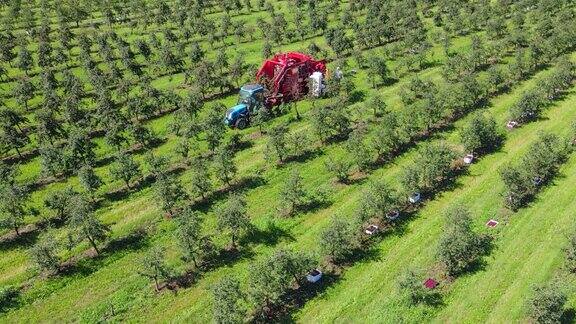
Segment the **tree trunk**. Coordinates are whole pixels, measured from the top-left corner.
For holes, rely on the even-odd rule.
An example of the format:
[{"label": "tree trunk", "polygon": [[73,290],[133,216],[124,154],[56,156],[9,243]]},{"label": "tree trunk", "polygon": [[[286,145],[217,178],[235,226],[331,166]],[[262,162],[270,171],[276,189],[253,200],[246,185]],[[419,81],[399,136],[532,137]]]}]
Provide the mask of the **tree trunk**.
[{"label": "tree trunk", "polygon": [[294,107],[296,114],[297,121],[298,120],[302,119],[301,118],[301,117],[297,108],[297,104],[295,103],[294,102]]},{"label": "tree trunk", "polygon": [[20,159],[22,158],[22,156],[20,150],[16,147],[15,149]]},{"label": "tree trunk", "polygon": [[155,287],[158,292],[160,290],[159,287],[158,277],[156,276],[154,276]]},{"label": "tree trunk", "polygon": [[91,245],[94,249],[96,251],[96,255],[100,255],[100,251],[97,246],[95,241],[89,236],[88,239]]},{"label": "tree trunk", "polygon": [[20,236],[20,234],[18,226],[15,226],[14,229],[16,233],[17,236]]}]

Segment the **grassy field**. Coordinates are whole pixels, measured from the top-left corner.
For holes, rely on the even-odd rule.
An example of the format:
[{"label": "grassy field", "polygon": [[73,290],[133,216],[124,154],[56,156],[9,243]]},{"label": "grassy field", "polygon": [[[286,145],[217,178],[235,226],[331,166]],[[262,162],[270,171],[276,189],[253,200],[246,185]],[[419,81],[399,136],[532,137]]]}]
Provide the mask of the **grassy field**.
[{"label": "grassy field", "polygon": [[[531,206],[515,214],[508,214],[502,211],[501,205],[503,187],[497,171],[500,166],[520,155],[537,136],[538,131],[546,131],[561,134],[566,132],[575,113],[574,106],[576,98],[572,97],[553,107],[544,120],[509,133],[507,142],[501,151],[486,157],[470,168],[470,173],[458,180],[454,189],[444,193],[426,205],[401,233],[377,245],[374,260],[364,262],[346,272],[339,283],[311,302],[296,317],[303,322],[319,321],[352,321],[360,316],[366,317],[367,321],[390,322],[401,320],[415,323],[424,319],[442,322],[486,322],[521,321],[524,315],[525,297],[529,294],[532,285],[544,282],[554,276],[561,264],[564,257],[562,249],[567,243],[567,237],[575,229],[573,194],[569,188],[576,178],[576,161],[573,157],[562,170],[561,175],[551,188],[547,188]],[[496,239],[494,250],[485,260],[482,269],[461,278],[443,288],[448,292],[443,306],[436,309],[407,309],[397,291],[396,276],[408,267],[425,268],[435,262],[434,257],[437,241],[442,229],[442,212],[457,203],[463,203],[472,208],[478,230],[495,233]],[[506,109],[514,98],[514,92],[496,100],[489,110],[501,123],[506,120]],[[485,224],[491,217],[501,222],[497,229],[486,229]],[[571,306],[576,302],[572,297]]]},{"label": "grassy field", "polygon": [[[480,159],[449,188],[426,200],[424,206],[405,220],[389,235],[370,247],[366,257],[344,269],[341,275],[331,277],[301,309],[292,309],[284,320],[306,323],[333,322],[494,322],[522,322],[526,320],[525,302],[534,284],[545,282],[559,274],[564,258],[563,248],[576,228],[574,190],[576,179],[576,157],[572,156],[551,185],[543,190],[528,207],[514,214],[503,208],[503,184],[498,173],[501,166],[522,156],[541,131],[567,136],[576,117],[576,92],[572,88],[562,100],[553,104],[539,120],[507,133],[504,146],[499,150]],[[98,322],[103,320],[141,322],[185,322],[204,323],[212,321],[212,302],[209,289],[217,280],[230,273],[246,279],[249,264],[283,247],[301,251],[317,251],[318,237],[332,216],[350,217],[357,208],[359,199],[370,180],[383,179],[397,189],[401,171],[415,158],[417,149],[430,143],[445,142],[460,149],[459,129],[471,116],[464,116],[449,127],[442,128],[387,163],[348,185],[337,184],[325,167],[325,161],[347,156],[343,142],[321,146],[306,159],[275,167],[265,161],[264,154],[267,138],[254,127],[238,133],[251,144],[235,156],[239,172],[238,179],[252,179],[241,189],[248,202],[248,213],[257,231],[245,239],[239,252],[209,271],[200,273],[191,286],[172,291],[155,292],[150,281],[139,274],[139,262],[154,245],[166,247],[169,264],[180,271],[189,267],[181,259],[173,234],[176,224],[164,217],[151,187],[142,187],[117,197],[105,195],[124,186],[109,177],[109,164],[100,165],[95,171],[106,181],[98,193],[104,199],[97,213],[99,219],[111,226],[111,235],[99,258],[90,257],[88,243],[61,252],[61,257],[74,263],[71,272],[48,278],[38,273],[27,252],[37,239],[35,231],[17,241],[0,241],[0,287],[11,285],[20,287],[21,293],[15,305],[0,311],[0,322]],[[494,247],[480,268],[451,282],[442,279],[443,303],[436,307],[406,305],[397,287],[398,276],[409,268],[423,269],[433,276],[437,274],[436,247],[442,231],[444,210],[461,202],[473,210],[475,229],[495,235]],[[358,69],[350,58],[350,69],[357,69],[355,85],[367,98],[380,93],[392,112],[404,109],[398,92],[416,75],[442,84],[441,70],[446,60],[441,44],[434,42],[429,60],[435,63],[421,71],[399,74],[396,83],[372,89],[365,70]],[[278,196],[291,171],[297,169],[302,174],[307,191],[328,193],[329,203],[290,218],[278,217]],[[481,110],[495,118],[503,131],[509,111],[526,90],[534,88],[551,70],[544,68],[506,92],[489,99],[489,105]],[[152,151],[157,155],[168,157],[171,163],[181,162],[174,152],[178,138],[170,131],[173,113],[148,120],[145,125],[164,141]],[[77,177],[71,176],[42,187],[32,193],[28,205],[39,210],[39,216],[29,215],[25,221],[30,224],[52,215],[42,204],[48,193],[70,186],[80,188]],[[217,234],[214,207],[225,200],[227,195],[217,195],[198,208],[206,214],[205,233],[214,233],[216,246],[225,246],[230,238]],[[310,101],[297,105],[303,120],[296,120],[292,112],[275,119],[271,125],[290,121],[290,131],[312,133]],[[154,87],[182,94],[187,90],[181,74],[156,77],[152,83]],[[21,183],[42,179],[40,157],[36,157],[19,164]],[[250,64],[257,65],[261,60],[262,39],[244,42],[228,55],[242,51]],[[276,51],[303,50],[311,41],[327,48],[324,37],[313,35],[304,40],[274,47]],[[108,160],[115,152],[102,138],[95,138],[98,160]],[[470,51],[470,34],[452,38],[452,52]],[[259,17],[267,17],[264,10],[232,17],[253,25]],[[576,308],[576,278],[566,276],[565,280],[570,288],[569,308]],[[124,25],[114,30],[131,42],[151,31],[135,35]],[[6,106],[17,107],[9,91],[13,84],[5,81],[3,88]],[[289,1],[271,1],[291,19]],[[348,109],[356,115],[369,115],[362,103],[356,103]],[[191,186],[191,172],[187,169],[178,175],[187,189]],[[52,230],[61,242],[65,242],[68,229],[61,227]],[[489,218],[500,220],[499,227],[489,230],[484,225]],[[229,95],[217,100],[229,106],[236,102],[236,95]],[[428,17],[425,21],[431,35],[440,30]],[[206,152],[206,143],[200,139],[194,152]],[[81,67],[73,69],[83,81],[88,79]],[[515,60],[508,54],[500,65],[511,64]],[[394,43],[364,53],[388,50]],[[10,77],[19,75],[18,69],[8,69]],[[206,49],[210,48],[206,40],[195,40]],[[135,153],[135,160],[142,162],[145,154]],[[400,60],[389,60],[389,65],[393,70]],[[36,105],[42,99],[38,96],[29,103]],[[208,15],[217,20],[222,12]],[[234,36],[229,36],[227,42],[234,45]],[[214,57],[216,51],[208,50],[208,57]],[[332,71],[340,62],[328,65]],[[330,16],[331,25],[339,18]]]}]

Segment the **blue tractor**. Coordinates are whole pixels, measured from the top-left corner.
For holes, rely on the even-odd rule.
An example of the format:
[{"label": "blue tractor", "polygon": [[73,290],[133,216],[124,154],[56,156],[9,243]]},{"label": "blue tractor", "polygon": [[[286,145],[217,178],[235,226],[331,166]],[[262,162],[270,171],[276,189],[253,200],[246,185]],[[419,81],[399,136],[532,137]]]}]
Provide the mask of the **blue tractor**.
[{"label": "blue tractor", "polygon": [[[271,59],[265,61],[256,75],[256,80],[259,84],[246,84],[240,90],[238,104],[227,111],[224,122],[229,126],[244,130],[249,124],[251,115],[256,114],[262,109],[270,109],[281,104],[300,99],[309,92],[317,97],[321,95],[324,87],[323,80],[326,69],[326,62],[322,60],[318,61],[313,59],[309,56],[298,52],[288,52],[290,53],[277,54]],[[266,87],[260,84],[267,84]]]},{"label": "blue tractor", "polygon": [[249,84],[242,86],[239,92],[239,99],[238,104],[227,110],[225,118],[225,124],[231,127],[242,129],[246,128],[250,122],[250,116],[256,113],[264,107],[264,94],[265,88],[259,84]]}]

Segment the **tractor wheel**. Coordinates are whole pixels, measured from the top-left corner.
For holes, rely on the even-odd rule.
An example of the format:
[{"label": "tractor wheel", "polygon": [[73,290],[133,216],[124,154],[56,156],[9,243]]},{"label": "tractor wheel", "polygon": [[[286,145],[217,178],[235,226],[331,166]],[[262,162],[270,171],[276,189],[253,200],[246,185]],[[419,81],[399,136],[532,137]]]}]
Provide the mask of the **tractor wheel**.
[{"label": "tractor wheel", "polygon": [[248,122],[247,119],[243,118],[241,118],[237,120],[235,124],[235,127],[242,130],[243,129],[244,129],[248,126]]}]

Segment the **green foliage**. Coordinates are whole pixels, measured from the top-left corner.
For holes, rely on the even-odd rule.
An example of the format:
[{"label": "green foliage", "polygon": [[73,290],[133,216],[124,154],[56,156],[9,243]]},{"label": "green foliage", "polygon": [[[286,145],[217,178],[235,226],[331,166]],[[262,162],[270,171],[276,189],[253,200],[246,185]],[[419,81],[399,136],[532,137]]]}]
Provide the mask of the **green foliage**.
[{"label": "green foliage", "polygon": [[29,71],[33,68],[34,62],[32,56],[30,52],[26,47],[27,46],[21,46],[19,51],[18,53],[18,57],[16,66],[20,69],[24,71],[25,71],[26,75],[28,75]]},{"label": "green foliage", "polygon": [[175,152],[183,158],[181,159],[187,160],[190,152],[191,147],[190,146],[190,142],[188,138],[179,137],[177,144],[176,142]]},{"label": "green foliage", "polygon": [[72,187],[69,186],[62,190],[58,190],[50,192],[44,200],[44,206],[52,210],[56,213],[56,217],[60,220],[66,220],[69,212],[71,202],[77,194]]},{"label": "green foliage", "polygon": [[520,122],[525,122],[536,119],[540,114],[543,108],[544,104],[544,97],[542,92],[535,90],[525,92],[516,104],[510,108],[510,119]]},{"label": "green foliage", "polygon": [[3,311],[12,305],[20,293],[20,292],[16,287],[12,286],[5,286],[1,288],[0,289],[0,311]]},{"label": "green foliage", "polygon": [[276,162],[276,161],[283,162],[286,157],[287,157],[288,153],[286,134],[288,133],[288,128],[286,124],[281,124],[272,128],[269,132],[268,140],[266,146],[266,156],[268,160]]},{"label": "green foliage", "polygon": [[219,231],[227,231],[231,237],[231,244],[234,249],[237,245],[237,241],[241,236],[252,228],[247,212],[247,204],[245,198],[236,194],[232,194],[225,203],[218,207],[216,213]]},{"label": "green foliage", "polygon": [[340,26],[336,26],[338,27],[328,29],[325,34],[326,41],[336,54],[337,57],[343,57],[352,49],[353,45],[350,39],[345,32],[345,28]]},{"label": "green foliage", "polygon": [[354,225],[354,223],[350,223],[338,217],[332,217],[328,226],[320,233],[319,246],[322,254],[330,258],[333,263],[340,263],[345,261],[352,256],[353,252],[359,247],[359,241],[357,235],[358,229]]},{"label": "green foliage", "polygon": [[404,188],[405,192],[410,193],[416,192],[420,190],[428,191],[437,189],[443,181],[451,175],[452,169],[452,163],[455,158],[455,151],[444,143],[437,144],[429,144],[420,149],[412,164],[405,168],[401,178],[401,182]]},{"label": "green foliage", "polygon": [[563,139],[553,134],[542,133],[537,141],[530,146],[522,161],[523,168],[530,174],[539,177],[544,180],[548,180],[556,173],[560,165],[567,157],[569,150]]},{"label": "green foliage", "polygon": [[347,158],[337,158],[335,159],[330,159],[325,162],[325,166],[328,171],[333,174],[340,183],[346,183],[349,178],[349,173],[351,168],[351,164]]},{"label": "green foliage", "polygon": [[534,287],[532,294],[528,302],[528,312],[531,319],[536,323],[548,324],[555,323],[560,323],[564,312],[564,306],[567,301],[567,297],[562,288],[557,285],[559,284],[552,283]]},{"label": "green foliage", "polygon": [[122,180],[130,190],[130,184],[132,180],[141,176],[140,166],[129,154],[125,153],[119,153],[116,157],[114,162],[110,168],[110,174],[114,180]]},{"label": "green foliage", "polygon": [[365,172],[369,169],[372,164],[373,160],[373,153],[370,146],[365,143],[366,133],[365,129],[361,127],[357,127],[350,135],[348,139],[345,144],[346,149],[351,157],[351,159],[361,172]]},{"label": "green foliage", "polygon": [[[229,82],[243,82],[244,52],[255,70],[254,51],[263,43],[268,58],[277,50],[308,49],[316,59],[332,60],[326,49],[313,44],[323,37],[332,40],[325,46],[347,48],[337,55],[356,61],[362,70],[354,79],[355,66],[348,67],[339,62],[329,62],[327,89],[337,103],[322,99],[300,105],[303,119],[286,134],[286,160],[298,167],[306,179],[315,178],[314,185],[323,186],[328,179],[320,164],[326,160],[338,178],[345,180],[350,172],[349,160],[342,160],[344,144],[350,130],[368,119],[369,134],[360,141],[379,157],[375,167],[390,165],[375,173],[376,178],[396,178],[407,160],[393,159],[398,152],[413,158],[412,147],[428,130],[443,127],[436,136],[455,140],[449,124],[483,102],[483,92],[496,95],[550,63],[559,67],[542,73],[540,87],[545,103],[569,94],[564,88],[570,68],[561,67],[553,57],[573,49],[572,4],[551,1],[437,2],[392,1],[383,6],[381,1],[294,1],[287,4],[261,0],[251,2],[259,12],[250,12],[250,1],[182,1],[155,3],[140,0],[87,2],[82,0],[27,2],[9,0],[2,4],[3,30],[0,34],[0,71],[7,114],[0,115],[0,153],[4,161],[23,173],[0,179],[0,188],[20,184],[36,192],[25,202],[25,224],[44,224],[44,217],[53,214],[41,204],[48,194],[78,183],[73,175],[87,160],[107,183],[102,189],[93,171],[85,179],[77,172],[87,192],[100,192],[98,217],[115,223],[118,232],[105,258],[99,261],[81,260],[80,268],[99,266],[106,271],[85,278],[87,287],[106,288],[106,275],[125,276],[126,285],[120,286],[112,301],[84,299],[87,311],[74,312],[75,274],[64,283],[29,279],[23,268],[15,264],[24,250],[11,247],[15,244],[28,244],[33,232],[11,241],[13,236],[4,229],[6,241],[10,281],[19,287],[26,278],[21,306],[3,315],[7,321],[32,317],[41,321],[51,314],[49,306],[61,306],[59,316],[74,321],[142,320],[142,309],[162,308],[161,316],[178,317],[177,305],[189,304],[195,311],[193,316],[210,320],[205,292],[189,294],[181,286],[172,303],[154,303],[155,298],[141,298],[132,303],[123,303],[124,293],[142,282],[129,275],[132,267],[119,268],[115,249],[138,254],[129,240],[135,227],[153,225],[154,241],[170,241],[171,231],[165,231],[168,220],[149,222],[157,195],[146,186],[167,169],[178,171],[189,166],[169,158],[170,165],[149,163],[147,151],[153,149],[160,157],[176,151],[186,159],[190,155],[212,160],[211,169],[223,184],[233,179],[225,171],[234,170],[229,152],[219,152],[230,130],[204,132],[210,101],[231,89]],[[236,160],[242,174],[254,174],[263,181],[259,184],[236,182],[234,187],[248,192],[258,226],[276,206],[269,202],[286,179],[283,170],[261,169],[260,155],[249,161],[245,157],[262,151],[264,140],[248,131],[233,131],[252,141]],[[365,106],[361,104],[363,94],[373,99],[365,71],[378,87],[382,57],[391,57],[399,77],[421,68],[432,67],[422,73],[435,82],[438,88],[414,87],[410,104],[400,108],[395,96],[385,98],[395,112],[386,112],[370,98]],[[259,260],[270,254],[270,245],[294,236],[296,248],[311,246],[309,231],[318,232],[318,216],[304,221],[281,220],[278,227],[253,235],[249,251],[221,254],[225,263],[240,273],[247,273],[245,257]],[[113,150],[124,150],[146,164],[140,193],[128,196],[117,192],[123,185],[112,181],[109,172]],[[383,302],[372,302],[364,308],[350,307],[342,318],[362,318],[362,313],[390,319],[389,313],[415,321],[427,321],[438,312],[419,309],[407,312],[400,303],[388,303],[385,312],[377,307]],[[323,301],[294,314],[294,320],[334,319],[331,307],[354,297],[355,291],[344,294],[328,294],[328,302]],[[365,184],[360,180],[347,187],[336,186],[337,209],[345,214],[353,213]],[[197,183],[195,194],[219,200],[224,188],[213,189],[206,172],[198,172],[193,168],[184,172],[183,179]],[[305,290],[268,311],[291,311],[305,302],[318,289]],[[85,138],[75,129],[82,129],[98,147],[95,160],[79,155]],[[331,145],[320,149],[308,160],[306,134],[314,134]],[[478,188],[435,196],[441,201],[487,189],[479,181],[465,181]],[[569,113],[556,110],[544,127],[562,128]],[[25,47],[30,55],[30,70],[19,70],[15,54]],[[492,318],[504,322],[508,315],[517,319],[518,303],[513,301],[505,312],[495,311]],[[381,281],[395,277],[384,262],[369,280]],[[450,85],[439,78],[447,59],[455,72]],[[470,308],[463,318],[481,318],[489,307]],[[416,237],[408,243],[397,240],[398,251],[427,242]],[[429,67],[425,65],[430,44],[438,32],[444,38],[435,44]],[[346,76],[332,86],[334,67],[343,66]],[[511,132],[511,141],[523,153],[525,141]],[[48,289],[60,297],[57,304],[44,302]],[[243,317],[221,316],[231,321],[260,320],[244,313]],[[203,201],[192,206],[211,212],[213,201]],[[199,280],[199,285],[219,277],[221,269]],[[498,193],[490,193],[480,205],[490,207]],[[66,257],[76,260],[83,247],[66,252]],[[494,175],[480,175],[474,179],[493,184]],[[290,317],[285,314],[268,314],[267,322]],[[187,138],[177,148],[171,132]],[[447,310],[458,312],[461,305],[448,300]],[[438,224],[425,219],[419,219],[416,228]],[[37,310],[35,317],[25,310],[32,299]],[[222,113],[213,113],[214,125],[222,126]],[[475,287],[455,292],[454,300],[463,297]],[[502,110],[488,106],[488,111],[500,120]],[[317,107],[326,103],[332,111],[316,114]],[[416,167],[415,182],[418,187],[424,171]],[[505,98],[506,102],[518,97],[515,87]],[[204,231],[213,231],[214,221],[207,219]],[[110,313],[104,309],[109,302],[120,308]],[[375,296],[375,301],[385,301],[398,297],[393,294],[388,297]],[[529,170],[541,169],[540,163],[531,160]],[[358,110],[351,125],[348,113],[352,108]],[[311,122],[329,126],[319,133]],[[58,228],[58,237],[66,236],[68,228]],[[394,94],[398,86],[392,86],[382,92]],[[519,49],[517,59],[508,56],[515,48]],[[153,131],[162,136],[162,141],[154,141]],[[216,148],[207,154],[205,142]],[[352,271],[348,285],[358,280]],[[39,175],[40,160],[47,172]],[[409,262],[398,258],[398,264],[405,267]],[[437,54],[444,45],[447,57]],[[528,139],[534,136],[529,132],[520,132]],[[444,204],[433,204],[432,213]],[[521,262],[507,270],[512,274]],[[567,217],[558,210],[554,217]],[[40,216],[33,214],[33,208],[39,208]],[[531,234],[525,227],[520,236]],[[496,163],[502,162],[502,156],[496,155]],[[517,159],[515,150],[508,158]],[[440,178],[434,186],[445,184]],[[40,159],[34,156],[40,147]],[[300,42],[290,44],[297,36]]]},{"label": "green foliage", "polygon": [[368,66],[367,74],[373,88],[376,88],[380,82],[377,82],[377,78],[379,78],[381,83],[386,83],[390,76],[390,72],[386,64],[386,59],[380,55],[382,54],[378,54],[371,56],[369,56],[367,60]]},{"label": "green foliage", "polygon": [[93,198],[96,191],[104,184],[101,178],[97,175],[92,167],[88,166],[83,166],[78,172],[78,176],[80,183],[89,194]]},{"label": "green foliage", "polygon": [[402,139],[399,133],[398,119],[395,113],[390,112],[383,116],[376,127],[376,129],[370,138],[370,142],[369,144],[379,158],[383,159],[391,156],[393,152],[397,150],[402,144]]},{"label": "green foliage", "polygon": [[306,273],[310,270],[314,263],[310,256],[303,253],[293,252],[280,249],[265,259],[257,261],[251,264],[249,268],[249,276],[248,280],[249,286],[248,294],[250,299],[258,311],[263,312],[271,306],[280,302],[282,297],[288,293],[294,282],[299,284]]},{"label": "green foliage", "polygon": [[552,134],[542,133],[536,141],[530,145],[527,153],[523,156],[519,165],[507,165],[500,169],[500,174],[506,188],[505,195],[505,203],[507,207],[515,211],[522,207],[531,200],[538,191],[541,185],[547,183],[557,172],[559,167],[565,160],[569,151],[567,145],[562,139],[557,136]]},{"label": "green foliage", "polygon": [[93,206],[83,196],[77,195],[70,203],[70,215],[68,221],[68,225],[73,239],[78,243],[87,240],[94,249],[97,255],[101,253],[97,245],[98,241],[103,241],[107,238],[110,231],[109,227],[99,220],[94,213]]},{"label": "green foliage", "polygon": [[498,132],[494,118],[485,116],[481,113],[476,113],[469,122],[462,129],[460,133],[461,140],[467,152],[480,153],[487,153],[491,151],[499,145],[502,139],[502,135]]},{"label": "green foliage", "polygon": [[69,171],[71,167],[66,158],[65,153],[62,147],[46,144],[48,145],[41,146],[39,149],[42,174],[50,176],[57,178],[59,175],[63,175]]},{"label": "green foliage", "polygon": [[223,324],[232,324],[245,322],[246,314],[246,306],[244,301],[245,297],[240,288],[240,283],[235,277],[225,276],[212,286],[213,306],[213,313],[216,323]]},{"label": "green foliage", "polygon": [[334,138],[341,138],[347,135],[350,129],[350,119],[342,104],[333,104],[320,106],[311,112],[311,120],[314,131],[320,140],[324,142]]},{"label": "green foliage", "polygon": [[400,277],[398,281],[398,287],[403,294],[407,300],[411,305],[425,304],[430,305],[437,304],[441,297],[438,292],[429,289],[424,286],[422,278],[416,271],[410,269],[404,272]]},{"label": "green foliage", "polygon": [[295,158],[302,157],[309,153],[313,152],[314,148],[313,141],[307,132],[303,131],[296,131],[294,132],[288,133],[287,142],[288,150],[290,157]]},{"label": "green foliage", "polygon": [[222,118],[226,109],[224,105],[220,103],[215,103],[209,110],[209,112],[203,122],[203,129],[205,133],[206,140],[208,144],[209,149],[213,151],[221,142],[224,136],[226,130]]},{"label": "green foliage", "polygon": [[297,170],[293,170],[290,174],[287,180],[281,190],[279,199],[280,203],[280,209],[282,214],[288,216],[292,215],[305,205],[307,198],[307,193],[304,188],[303,179],[300,174]]},{"label": "green foliage", "polygon": [[237,171],[236,163],[234,160],[234,150],[228,145],[220,145],[216,150],[214,156],[213,164],[217,178],[222,182],[229,185],[236,175],[238,170]]},{"label": "green foliage", "polygon": [[11,124],[3,124],[0,133],[0,152],[7,152],[11,150],[15,150],[19,157],[22,157],[21,153],[21,149],[27,145],[30,141],[29,137],[21,131],[19,130],[17,125]]},{"label": "green foliage", "polygon": [[17,235],[20,235],[19,229],[24,223],[24,218],[26,215],[25,203],[28,195],[24,188],[17,185],[3,187],[5,188],[0,187],[0,228],[2,228],[14,230]]},{"label": "green foliage", "polygon": [[359,218],[365,221],[373,217],[383,220],[388,212],[392,211],[397,205],[397,199],[390,186],[385,181],[378,180],[370,183],[367,189],[365,189],[361,197],[358,212]]},{"label": "green foliage", "polygon": [[96,154],[94,150],[97,146],[91,140],[87,131],[82,129],[75,128],[68,136],[68,143],[66,147],[66,157],[67,163],[74,166],[85,165],[94,165],[96,158]]},{"label": "green foliage", "polygon": [[20,169],[8,164],[3,161],[0,161],[0,190],[7,187],[15,185],[16,180],[20,175]]},{"label": "green foliage", "polygon": [[263,128],[264,126],[272,117],[271,111],[269,109],[261,108],[263,109],[259,109],[257,113],[252,115],[251,116],[251,123],[254,125],[258,125],[260,133],[263,133]]},{"label": "green foliage", "polygon": [[178,226],[175,235],[177,241],[182,251],[184,260],[189,262],[192,261],[195,267],[199,266],[201,262],[207,262],[215,254],[215,248],[209,236],[202,236],[202,230],[203,218],[201,214],[188,207],[178,214],[176,221]]},{"label": "green foliage", "polygon": [[150,152],[145,155],[144,160],[149,172],[154,175],[155,179],[160,179],[168,176],[168,171],[169,161],[166,156],[160,156],[156,155]]},{"label": "green foliage", "polygon": [[569,241],[567,246],[565,249],[565,257],[566,255],[565,265],[569,272],[574,273],[576,273],[576,233],[574,233],[569,237]]},{"label": "green foliage", "polygon": [[532,180],[527,173],[523,170],[516,166],[508,165],[500,169],[500,175],[506,187],[505,200],[506,206],[513,210],[517,210],[527,202],[535,189],[535,186]]},{"label": "green foliage", "polygon": [[153,144],[157,139],[153,133],[149,129],[139,122],[134,122],[129,127],[130,134],[134,142],[140,145],[142,148],[149,149],[151,148]]},{"label": "green foliage", "polygon": [[34,96],[35,87],[29,78],[24,77],[19,80],[17,85],[13,89],[13,94],[20,105],[23,105],[26,110],[28,110],[28,103]]},{"label": "green foliage", "polygon": [[486,251],[487,238],[475,233],[472,229],[472,222],[469,210],[462,206],[455,206],[447,211],[445,215],[445,222],[444,231],[440,239],[438,246],[438,256],[440,261],[446,268],[449,275],[456,276],[469,269],[480,260],[482,256]]},{"label": "green foliage", "polygon": [[173,213],[173,209],[181,204],[183,200],[187,199],[187,194],[179,180],[177,178],[169,176],[164,176],[157,180],[154,186],[155,194],[157,201],[161,201],[162,210],[166,212],[170,215],[174,214]]},{"label": "green foliage", "polygon": [[143,276],[148,278],[154,281],[155,287],[157,291],[160,290],[160,280],[167,280],[172,278],[172,273],[170,267],[166,263],[165,259],[166,257],[166,253],[165,249],[157,246],[155,246],[145,255],[140,264],[138,273]]},{"label": "green foliage", "polygon": [[207,196],[207,194],[211,192],[213,186],[211,181],[209,172],[205,162],[201,157],[197,157],[192,161],[191,166],[192,172],[190,181],[191,185],[191,193],[193,197],[200,197],[204,200]]},{"label": "green foliage", "polygon": [[366,108],[367,108],[372,111],[375,117],[379,117],[383,115],[387,112],[387,105],[379,94],[375,94],[377,95],[372,96],[367,100],[365,104]]},{"label": "green foliage", "polygon": [[59,272],[60,266],[60,258],[58,255],[58,245],[54,237],[50,234],[44,234],[40,239],[30,250],[30,255],[32,259],[41,271],[45,271],[51,274]]}]

